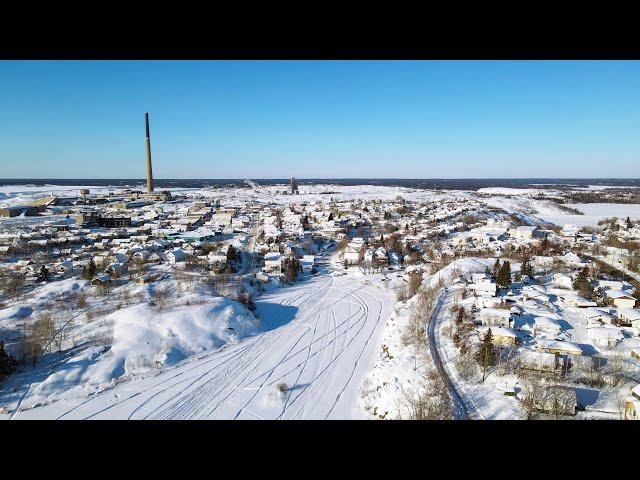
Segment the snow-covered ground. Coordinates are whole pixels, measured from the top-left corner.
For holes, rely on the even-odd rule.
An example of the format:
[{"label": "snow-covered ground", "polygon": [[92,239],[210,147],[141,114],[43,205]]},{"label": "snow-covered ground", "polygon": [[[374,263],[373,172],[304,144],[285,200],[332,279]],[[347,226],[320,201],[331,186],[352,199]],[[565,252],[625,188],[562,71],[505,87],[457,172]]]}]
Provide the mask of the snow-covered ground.
[{"label": "snow-covered ground", "polygon": [[[395,299],[392,294],[375,285],[375,276],[359,277],[347,276],[321,276],[264,296],[258,304],[258,311],[264,331],[237,342],[227,342],[220,347],[160,369],[159,373],[122,383],[87,397],[72,395],[35,408],[28,407],[42,400],[38,395],[40,386],[33,386],[22,401],[20,411],[12,417],[19,419],[50,418],[78,419],[83,418],[225,418],[229,419],[304,418],[318,419],[363,418],[357,403],[363,378],[372,365],[379,340]],[[126,328],[133,328],[135,335],[125,335],[130,345],[148,355],[159,350],[155,330],[148,332],[148,324],[164,321],[143,316],[128,323]],[[174,315],[170,324],[159,327],[175,333],[174,345],[202,345],[191,335],[203,327],[195,325],[203,319],[198,317],[186,327],[176,326],[180,315]],[[95,359],[110,353],[91,350],[71,362],[86,373],[86,363],[100,364]],[[214,327],[214,342],[221,334],[223,324]],[[83,376],[79,372],[73,379]]]},{"label": "snow-covered ground", "polygon": [[478,188],[477,192],[481,194],[496,195],[530,196],[534,196],[544,194],[557,194],[561,193],[557,190],[549,189],[523,188],[497,187]]},{"label": "snow-covered ground", "polygon": [[[419,387],[424,372],[415,363],[412,349],[402,344],[402,333],[409,321],[412,301],[396,303],[396,290],[405,286],[401,270],[365,276],[358,268],[345,269],[335,254],[329,260],[329,270],[291,286],[269,290],[257,303],[257,318],[240,304],[224,298],[183,293],[179,301],[162,310],[149,304],[151,286],[129,285],[129,295],[140,301],[131,303],[101,299],[104,314],[94,323],[81,314],[72,330],[75,340],[61,353],[46,355],[36,369],[27,368],[11,377],[0,393],[0,405],[13,413],[0,418],[133,418],[315,419],[392,418],[403,393]],[[433,201],[452,197],[475,199],[488,206],[507,211],[532,224],[595,225],[603,217],[640,218],[640,205],[592,204],[570,206],[585,211],[585,215],[566,215],[554,202],[529,197],[549,190],[515,189],[480,189],[481,197],[470,191],[438,191],[369,185],[340,187],[333,185],[300,185],[301,196],[282,194],[283,186],[255,186],[251,188],[171,189],[173,193],[223,199],[224,203],[288,204],[301,202],[364,199]],[[436,344],[444,369],[467,404],[471,418],[521,418],[522,411],[517,400],[503,396],[501,383],[516,381],[491,374],[483,384],[461,381],[454,365],[458,352],[446,332],[450,325],[454,288],[442,292],[441,303],[434,320]],[[70,279],[37,286],[27,298],[0,310],[0,328],[17,334],[22,322],[37,316],[40,306],[92,289],[86,280]],[[0,205],[19,205],[54,192],[58,195],[75,195],[81,187],[53,186],[0,186]],[[495,259],[460,259],[426,280],[425,284],[434,287],[441,277],[448,286],[453,275],[482,271]],[[21,224],[61,219],[61,215],[0,219]],[[583,330],[576,322],[570,339],[580,341]],[[92,192],[119,191],[113,187],[89,187]],[[426,348],[422,367],[434,365]],[[167,279],[172,288],[180,285]],[[94,341],[103,335],[106,341]]]},{"label": "snow-covered ground", "polygon": [[[417,356],[414,347],[403,344],[403,335],[409,326],[411,313],[417,300],[417,295],[406,301],[398,302],[386,324],[382,338],[373,367],[364,381],[361,407],[367,412],[368,418],[385,419],[394,419],[399,417],[405,395],[414,393],[422,387],[422,381],[426,371],[434,367],[432,347],[436,347],[441,355],[444,368],[463,398],[471,418],[519,418],[521,410],[515,400],[505,399],[501,392],[497,393],[491,379],[482,385],[467,385],[461,382],[453,364],[457,354],[453,341],[441,332],[449,326],[453,294],[441,292],[441,301],[434,310],[435,344],[422,346]],[[494,260],[489,258],[467,258],[457,260],[424,280],[423,288],[437,288],[440,281],[446,286],[456,276],[473,272],[479,273],[492,265]]]},{"label": "snow-covered ground", "polygon": [[640,204],[623,204],[601,203],[590,203],[588,204],[567,204],[568,207],[575,208],[585,215],[579,215],[565,214],[561,212],[553,213],[542,212],[536,215],[546,221],[560,225],[571,224],[579,226],[590,226],[595,227],[599,221],[605,218],[616,217],[625,219],[628,215],[632,219],[640,219]]},{"label": "snow-covered ground", "polygon": [[25,204],[38,198],[48,197],[52,195],[59,196],[77,196],[80,189],[90,189],[92,193],[105,193],[112,191],[120,190],[122,188],[91,186],[38,185],[0,185],[0,207],[6,207]]}]

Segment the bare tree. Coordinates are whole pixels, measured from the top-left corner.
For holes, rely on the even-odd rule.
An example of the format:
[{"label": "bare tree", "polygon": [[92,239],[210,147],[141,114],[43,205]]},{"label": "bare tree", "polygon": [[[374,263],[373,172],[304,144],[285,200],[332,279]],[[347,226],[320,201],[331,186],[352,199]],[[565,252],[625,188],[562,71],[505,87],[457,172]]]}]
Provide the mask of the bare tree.
[{"label": "bare tree", "polygon": [[22,294],[22,290],[25,284],[25,278],[21,275],[10,275],[8,279],[5,282],[5,290],[8,297],[16,301],[20,300]]},{"label": "bare tree", "polygon": [[461,352],[457,357],[455,362],[455,366],[460,376],[463,380],[468,381],[472,379],[476,376],[477,372],[477,365],[474,359],[472,354],[468,350],[463,353]]},{"label": "bare tree", "polygon": [[527,420],[531,420],[538,405],[540,405],[545,392],[545,386],[544,379],[536,373],[531,371],[520,371],[518,376],[521,387],[522,404],[527,414]]},{"label": "bare tree", "polygon": [[413,274],[409,275],[409,279],[408,292],[409,296],[412,297],[416,294],[422,282],[422,277],[419,273],[417,274]]},{"label": "bare tree", "polygon": [[422,383],[415,391],[409,392],[403,391],[403,398],[399,405],[398,414],[399,419],[406,418],[412,420],[449,420],[453,418],[453,412],[448,390],[446,384],[437,371],[433,369],[424,376]]},{"label": "bare tree", "polygon": [[628,359],[620,353],[615,353],[608,358],[607,367],[607,382],[609,386],[614,387],[625,380],[631,374],[631,365]]},{"label": "bare tree", "polygon": [[576,399],[575,390],[571,387],[560,385],[548,385],[544,390],[541,400],[540,407],[544,411],[552,413],[557,419],[562,415],[571,415],[575,414]]},{"label": "bare tree", "polygon": [[410,314],[408,323],[402,336],[402,341],[405,346],[412,345],[414,350],[414,370],[418,369],[417,368],[418,359],[421,349],[427,345],[426,327],[425,318],[420,311],[414,308]]},{"label": "bare tree", "polygon": [[23,363],[29,363],[34,367],[45,352],[51,342],[55,333],[55,326],[52,315],[49,311],[45,311],[29,328],[25,328],[20,344],[21,355]]}]

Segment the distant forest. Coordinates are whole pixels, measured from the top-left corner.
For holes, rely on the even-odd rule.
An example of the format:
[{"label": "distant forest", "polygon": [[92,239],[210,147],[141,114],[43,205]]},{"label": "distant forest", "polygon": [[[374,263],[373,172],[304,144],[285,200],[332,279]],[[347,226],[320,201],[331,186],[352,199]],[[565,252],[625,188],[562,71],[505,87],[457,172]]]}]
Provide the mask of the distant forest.
[{"label": "distant forest", "polygon": [[[548,187],[566,190],[577,187],[584,187],[590,185],[630,187],[640,187],[640,179],[538,179],[534,178],[518,179],[373,179],[369,178],[329,179],[309,179],[297,179],[299,185],[325,184],[346,186],[363,185],[395,186],[402,187],[424,189],[473,190],[491,187],[533,188]],[[110,186],[136,188],[142,188],[145,184],[145,179],[0,179],[0,185],[29,185]],[[245,185],[245,179],[154,179],[155,186],[161,188],[204,188],[239,187]],[[602,202],[601,192],[571,193],[582,200],[571,200],[572,202],[591,203],[595,201]],[[258,185],[267,185],[288,184],[290,179],[250,179]],[[640,203],[637,201],[627,201],[611,200],[612,203]],[[621,196],[620,192],[616,192],[616,197]],[[588,200],[597,196],[598,200]]]}]

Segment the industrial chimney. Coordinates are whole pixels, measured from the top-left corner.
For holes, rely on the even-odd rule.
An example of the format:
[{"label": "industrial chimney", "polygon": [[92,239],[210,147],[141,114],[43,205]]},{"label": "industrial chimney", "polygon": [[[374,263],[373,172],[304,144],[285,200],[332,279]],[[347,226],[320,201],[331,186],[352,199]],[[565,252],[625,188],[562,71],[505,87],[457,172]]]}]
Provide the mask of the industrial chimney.
[{"label": "industrial chimney", "polygon": [[148,112],[145,113],[146,129],[146,142],[147,164],[147,192],[150,193],[154,192],[153,183],[152,167],[151,154],[150,140],[149,125],[149,116]]}]

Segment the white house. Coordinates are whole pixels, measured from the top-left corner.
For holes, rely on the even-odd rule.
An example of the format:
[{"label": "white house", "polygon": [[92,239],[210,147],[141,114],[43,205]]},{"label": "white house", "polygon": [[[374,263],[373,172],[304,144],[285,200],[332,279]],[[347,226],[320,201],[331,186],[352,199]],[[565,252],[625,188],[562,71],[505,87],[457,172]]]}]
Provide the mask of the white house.
[{"label": "white house", "polygon": [[623,309],[631,309],[635,307],[636,303],[636,299],[631,295],[621,290],[615,289],[605,290],[604,293],[607,298],[612,300],[614,305],[618,308]]},{"label": "white house", "polygon": [[587,329],[587,336],[592,343],[597,347],[605,347],[612,348],[622,341],[624,337],[618,328],[609,326],[610,327],[599,327]]},{"label": "white house", "polygon": [[516,239],[532,239],[535,233],[538,228],[537,226],[519,226],[509,231],[509,232],[512,237]]},{"label": "white house", "polygon": [[482,296],[495,297],[497,292],[497,284],[489,279],[485,278],[486,279],[481,279],[472,284],[469,285],[469,288],[473,291],[476,296]]},{"label": "white house", "polygon": [[265,266],[264,264],[263,271],[266,273],[277,274],[281,274],[282,257],[280,253],[276,252],[270,252],[265,255],[264,260]]},{"label": "white house", "polygon": [[574,237],[577,236],[581,228],[577,226],[572,224],[565,224],[562,229],[561,231],[562,235],[566,236],[570,236]]},{"label": "white house", "polygon": [[528,350],[520,350],[517,361],[518,363],[518,367],[522,369],[544,372],[555,372],[559,367],[559,359],[554,353],[550,353]]},{"label": "white house", "polygon": [[584,297],[574,294],[567,294],[565,295],[560,295],[560,299],[564,305],[571,307],[582,308],[597,307],[597,303],[584,298]]},{"label": "white house", "polygon": [[559,341],[551,339],[545,339],[543,340],[536,340],[535,350],[550,353],[556,353],[560,355],[582,355],[584,350],[576,343],[565,341]]},{"label": "white house", "polygon": [[185,253],[182,249],[178,248],[176,248],[167,253],[166,253],[165,257],[168,262],[172,263],[183,262],[185,259]]},{"label": "white house", "polygon": [[510,310],[497,309],[493,308],[486,308],[480,311],[481,323],[485,326],[510,327],[512,322],[511,318],[511,314]]},{"label": "white house", "polygon": [[497,326],[485,326],[478,329],[481,338],[485,338],[484,337],[489,329],[490,329],[492,333],[492,343],[495,345],[501,345],[508,346],[515,345],[518,340],[518,335],[516,331],[510,328]]},{"label": "white house", "polygon": [[582,317],[586,320],[588,329],[591,326],[598,326],[602,323],[609,324],[616,324],[616,316],[604,310],[599,308],[589,307],[590,308],[580,309],[580,313]]},{"label": "white house", "polygon": [[640,309],[630,308],[628,309],[620,309],[617,311],[618,315],[618,319],[624,324],[631,325],[632,327],[640,329]]},{"label": "white house", "polygon": [[343,259],[344,262],[349,265],[354,265],[358,263],[359,259],[360,249],[355,247],[351,244],[345,248]]},{"label": "white house", "polygon": [[315,262],[315,256],[313,255],[304,255],[301,260],[301,263],[303,271],[310,271],[313,269]]},{"label": "white house", "polygon": [[562,327],[558,320],[550,317],[544,316],[539,316],[534,318],[533,325],[533,329],[534,335],[538,336],[555,337],[561,333]]}]

